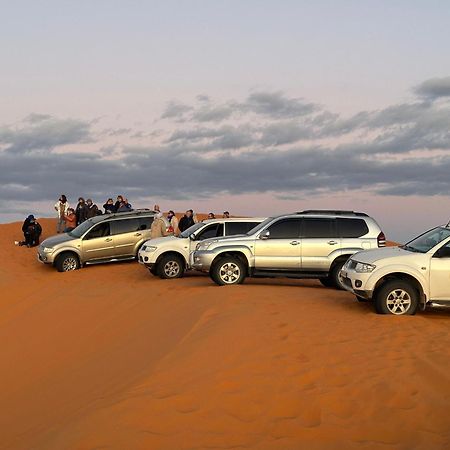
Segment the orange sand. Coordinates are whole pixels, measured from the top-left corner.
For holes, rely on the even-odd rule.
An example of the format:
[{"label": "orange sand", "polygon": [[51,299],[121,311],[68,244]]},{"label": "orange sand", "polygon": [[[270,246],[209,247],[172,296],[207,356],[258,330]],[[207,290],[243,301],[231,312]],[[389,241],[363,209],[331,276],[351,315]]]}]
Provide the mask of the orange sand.
[{"label": "orange sand", "polygon": [[[416,316],[395,318],[375,315],[370,304],[357,303],[349,293],[323,288],[318,282],[295,280],[250,280],[238,287],[216,287],[207,276],[192,274],[175,281],[159,280],[135,262],[88,267],[66,275],[36,262],[36,250],[13,246],[13,241],[20,237],[20,224],[0,225],[0,407],[0,448],[17,449],[246,449],[450,449],[450,312],[442,310],[427,311]],[[54,221],[42,220],[46,236],[54,231]]]}]

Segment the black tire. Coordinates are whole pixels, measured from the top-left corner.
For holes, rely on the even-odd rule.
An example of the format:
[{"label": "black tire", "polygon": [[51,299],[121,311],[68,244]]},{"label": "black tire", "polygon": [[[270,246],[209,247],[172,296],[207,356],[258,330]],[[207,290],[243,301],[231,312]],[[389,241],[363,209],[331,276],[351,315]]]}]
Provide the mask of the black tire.
[{"label": "black tire", "polygon": [[166,255],[162,256],[158,263],[157,268],[157,272],[160,278],[165,279],[174,279],[179,278],[183,276],[184,268],[184,262],[180,256],[174,255]]},{"label": "black tire", "polygon": [[334,287],[334,283],[329,277],[325,277],[323,278],[319,278],[320,283],[324,286],[327,287]]},{"label": "black tire", "polygon": [[357,295],[355,297],[358,302],[368,302],[368,299],[364,298],[365,297],[361,297]]},{"label": "black tire", "polygon": [[216,284],[221,285],[231,285],[242,284],[246,276],[246,267],[244,263],[238,258],[230,256],[226,256],[221,258],[211,267],[210,272],[210,277]]},{"label": "black tire", "polygon": [[153,266],[153,267],[148,269],[151,274],[155,276],[158,276],[157,270],[157,266]]},{"label": "black tire", "polygon": [[375,309],[378,314],[409,315],[413,315],[416,313],[419,303],[419,296],[417,290],[408,282],[401,280],[391,280],[382,285],[376,294],[375,299]]},{"label": "black tire", "polygon": [[341,290],[345,290],[345,288],[340,279],[339,274],[342,268],[346,262],[348,260],[346,260],[341,259],[334,263],[331,269],[329,277],[332,282],[332,284],[336,289]]},{"label": "black tire", "polygon": [[78,257],[75,253],[71,252],[64,252],[58,256],[56,260],[55,265],[59,273],[60,272],[66,272],[76,270],[80,268],[80,262]]}]

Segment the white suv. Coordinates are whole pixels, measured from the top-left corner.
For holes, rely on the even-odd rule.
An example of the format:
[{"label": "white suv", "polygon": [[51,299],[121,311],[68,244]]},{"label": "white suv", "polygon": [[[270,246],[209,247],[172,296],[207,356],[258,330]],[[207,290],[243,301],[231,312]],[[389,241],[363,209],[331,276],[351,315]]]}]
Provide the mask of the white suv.
[{"label": "white suv", "polygon": [[355,294],[359,300],[374,300],[376,312],[380,314],[409,315],[415,314],[418,307],[424,309],[427,304],[437,306],[450,305],[450,224],[430,230],[414,239],[403,246],[364,251],[355,254],[349,259],[340,272],[341,279],[345,288]]},{"label": "white suv", "polygon": [[245,234],[263,221],[265,218],[228,218],[226,219],[215,219],[207,220],[195,224],[180,234],[178,237],[172,236],[148,240],[144,244],[141,248],[138,255],[138,261],[147,267],[153,275],[157,275],[164,279],[178,278],[183,276],[185,270],[190,269],[190,255],[194,250],[197,244],[204,239]]}]

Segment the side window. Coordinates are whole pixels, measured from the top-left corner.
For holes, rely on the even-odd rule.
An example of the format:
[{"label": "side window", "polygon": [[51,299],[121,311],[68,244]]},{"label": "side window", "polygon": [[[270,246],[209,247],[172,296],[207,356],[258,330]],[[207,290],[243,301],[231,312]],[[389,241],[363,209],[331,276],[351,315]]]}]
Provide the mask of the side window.
[{"label": "side window", "polygon": [[107,222],[103,222],[93,227],[88,233],[85,237],[84,239],[88,240],[98,238],[105,237],[110,235],[110,224]]},{"label": "side window", "polygon": [[434,257],[445,258],[450,258],[450,242],[447,243],[447,244],[443,246],[435,253]]},{"label": "side window", "polygon": [[269,239],[294,239],[299,237],[300,233],[300,219],[293,219],[282,219],[271,225],[267,229],[270,233]]},{"label": "side window", "polygon": [[202,240],[215,237],[222,236],[223,236],[223,225],[222,223],[218,224],[216,223],[217,224],[212,224],[207,226],[197,235],[196,240]]},{"label": "side window", "polygon": [[307,238],[333,238],[338,237],[335,228],[335,222],[333,219],[319,218],[304,218],[302,226],[302,237]]},{"label": "side window", "polygon": [[228,236],[241,234],[245,234],[253,228],[259,223],[255,222],[228,222],[226,223],[225,224],[225,235]]},{"label": "side window", "polygon": [[350,219],[338,218],[337,220],[338,234],[343,238],[358,238],[366,235],[369,231],[368,227],[366,223],[363,219]]},{"label": "side window", "polygon": [[154,219],[153,217],[141,217],[138,219],[139,225],[139,230],[149,230]]},{"label": "side window", "polygon": [[135,218],[128,219],[115,220],[111,222],[111,231],[113,235],[117,235],[126,233],[135,232],[139,231],[140,227],[139,220]]}]

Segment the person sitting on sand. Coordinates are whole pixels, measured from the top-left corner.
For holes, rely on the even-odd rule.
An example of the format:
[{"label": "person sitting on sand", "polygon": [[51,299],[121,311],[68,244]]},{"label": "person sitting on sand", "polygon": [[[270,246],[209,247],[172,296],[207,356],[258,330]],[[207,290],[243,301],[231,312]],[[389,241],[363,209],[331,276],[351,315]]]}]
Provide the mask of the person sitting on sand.
[{"label": "person sitting on sand", "polygon": [[66,227],[64,231],[66,233],[72,231],[77,225],[77,220],[75,212],[76,211],[72,208],[68,208],[68,213],[65,217],[65,223]]},{"label": "person sitting on sand", "polygon": [[39,245],[39,239],[42,232],[42,228],[40,224],[36,220],[33,215],[29,215],[24,221],[22,226],[22,230],[24,235],[24,241],[15,241],[15,244],[21,246],[33,247]]}]

